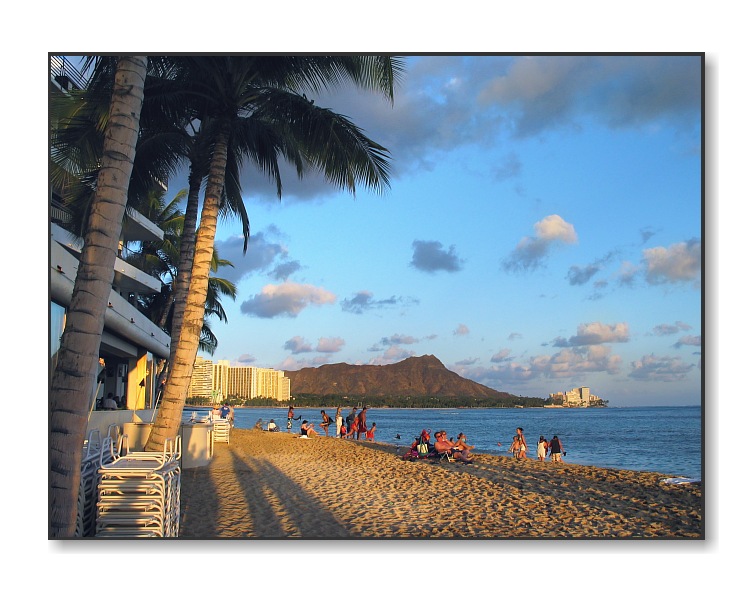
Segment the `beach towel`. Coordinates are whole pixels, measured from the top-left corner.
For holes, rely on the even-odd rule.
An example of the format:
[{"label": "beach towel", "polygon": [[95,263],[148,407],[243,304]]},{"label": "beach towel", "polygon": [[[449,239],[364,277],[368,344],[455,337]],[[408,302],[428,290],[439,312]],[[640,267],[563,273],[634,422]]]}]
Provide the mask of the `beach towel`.
[{"label": "beach towel", "polygon": [[661,480],[662,483],[667,484],[688,484],[699,483],[702,481],[699,479],[688,478],[682,477],[678,477],[676,478],[666,478]]}]

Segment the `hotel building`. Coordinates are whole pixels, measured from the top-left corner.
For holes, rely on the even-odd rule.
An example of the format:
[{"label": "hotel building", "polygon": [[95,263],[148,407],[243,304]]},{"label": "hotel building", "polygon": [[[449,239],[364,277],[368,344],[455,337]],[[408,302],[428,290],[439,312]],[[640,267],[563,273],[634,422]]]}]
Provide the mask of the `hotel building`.
[{"label": "hotel building", "polygon": [[[169,358],[170,336],[141,313],[135,305],[139,296],[158,294],[162,288],[161,280],[146,274],[121,258],[116,258],[114,276],[106,310],[104,328],[101,339],[99,373],[90,399],[91,411],[89,428],[105,427],[111,422],[130,421],[134,410],[147,410],[155,408],[155,384],[157,360]],[[56,365],[61,336],[66,323],[66,314],[71,301],[83,240],[72,232],[72,215],[63,202],[64,189],[51,185],[49,189],[49,222],[50,376]],[[137,212],[127,209],[121,235],[119,257],[131,241],[162,241],[163,233],[159,227]],[[84,86],[83,77],[71,63],[63,57],[50,56],[50,94],[67,94]],[[108,393],[120,399],[124,410],[113,412],[102,411],[98,406]]]},{"label": "hotel building", "polygon": [[279,401],[288,401],[290,397],[290,379],[284,376],[284,372],[272,369],[247,366],[230,366],[228,360],[220,360],[216,364],[209,360],[197,356],[187,397],[208,400],[212,403],[220,403],[228,399],[243,401],[256,398],[267,398]]},{"label": "hotel building", "polygon": [[590,388],[586,387],[574,388],[565,393],[562,392],[550,393],[549,396],[554,405],[561,405],[564,407],[590,407],[601,403],[601,399],[590,392]]}]

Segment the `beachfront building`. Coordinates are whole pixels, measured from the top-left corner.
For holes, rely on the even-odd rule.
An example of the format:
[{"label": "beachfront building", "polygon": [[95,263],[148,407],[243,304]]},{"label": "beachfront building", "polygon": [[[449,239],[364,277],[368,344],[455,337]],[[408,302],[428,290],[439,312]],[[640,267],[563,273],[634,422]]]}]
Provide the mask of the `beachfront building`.
[{"label": "beachfront building", "polygon": [[207,360],[197,355],[193,368],[192,379],[189,387],[188,398],[197,398],[208,399],[212,396],[213,386],[213,370],[214,366],[212,360]]},{"label": "beachfront building", "polygon": [[549,397],[553,405],[558,405],[564,407],[596,407],[604,405],[604,402],[597,396],[591,393],[590,388],[586,387],[578,387],[565,392],[550,393]]},{"label": "beachfront building", "polygon": [[[130,264],[124,258],[130,241],[160,241],[164,237],[161,229],[142,215],[127,209],[120,242],[101,341],[98,377],[95,385],[92,389],[90,427],[106,427],[110,422],[118,423],[121,418],[130,420],[133,411],[155,408],[155,382],[158,362],[169,357],[170,336],[140,312],[136,305],[140,296],[159,294],[163,283]],[[54,369],[61,338],[66,322],[66,314],[71,301],[83,240],[74,233],[73,214],[64,201],[65,189],[51,185],[49,190],[50,346],[50,375]],[[67,94],[84,86],[83,77],[69,61],[62,57],[52,56],[50,63],[50,94]],[[103,411],[103,398],[111,393],[122,409],[118,412]]]},{"label": "beachfront building", "polygon": [[257,398],[267,398],[279,401],[288,401],[290,397],[290,379],[284,376],[284,372],[272,369],[247,366],[230,366],[228,360],[220,360],[215,365],[212,361],[197,357],[189,389],[189,397],[198,398],[214,403],[218,403],[230,398],[241,402],[247,400]]}]

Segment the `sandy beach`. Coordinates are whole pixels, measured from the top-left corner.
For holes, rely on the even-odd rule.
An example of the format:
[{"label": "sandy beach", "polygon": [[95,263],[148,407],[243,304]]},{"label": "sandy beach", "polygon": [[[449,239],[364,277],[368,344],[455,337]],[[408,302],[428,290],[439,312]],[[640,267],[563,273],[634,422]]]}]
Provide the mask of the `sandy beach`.
[{"label": "sandy beach", "polygon": [[214,458],[207,467],[187,469],[182,472],[180,537],[185,538],[353,539],[364,538],[468,538],[491,539],[524,538],[703,538],[703,504],[701,484],[662,484],[667,475],[546,462],[476,454],[472,464],[441,462],[437,460],[405,461],[400,457],[406,449],[385,444],[320,437],[300,440],[295,434],[233,429],[230,444],[216,443]]}]

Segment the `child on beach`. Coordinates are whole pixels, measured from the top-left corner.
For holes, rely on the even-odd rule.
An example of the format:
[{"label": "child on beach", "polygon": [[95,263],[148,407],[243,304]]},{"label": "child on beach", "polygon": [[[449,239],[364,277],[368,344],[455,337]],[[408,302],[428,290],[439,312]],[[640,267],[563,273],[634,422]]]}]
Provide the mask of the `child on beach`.
[{"label": "child on beach", "polygon": [[374,441],[374,437],[376,429],[376,423],[372,423],[372,425],[370,429],[366,431],[366,440],[369,441]]},{"label": "child on beach", "polygon": [[512,444],[507,451],[512,453],[515,459],[520,459],[520,441],[519,436],[515,435],[512,440]]},{"label": "child on beach", "polygon": [[518,437],[519,443],[519,455],[518,459],[525,459],[527,456],[527,443],[523,433],[523,427],[519,427],[515,430]]},{"label": "child on beach", "polygon": [[546,456],[548,449],[548,443],[542,434],[539,440],[537,446],[537,456],[539,461],[545,461]]}]

